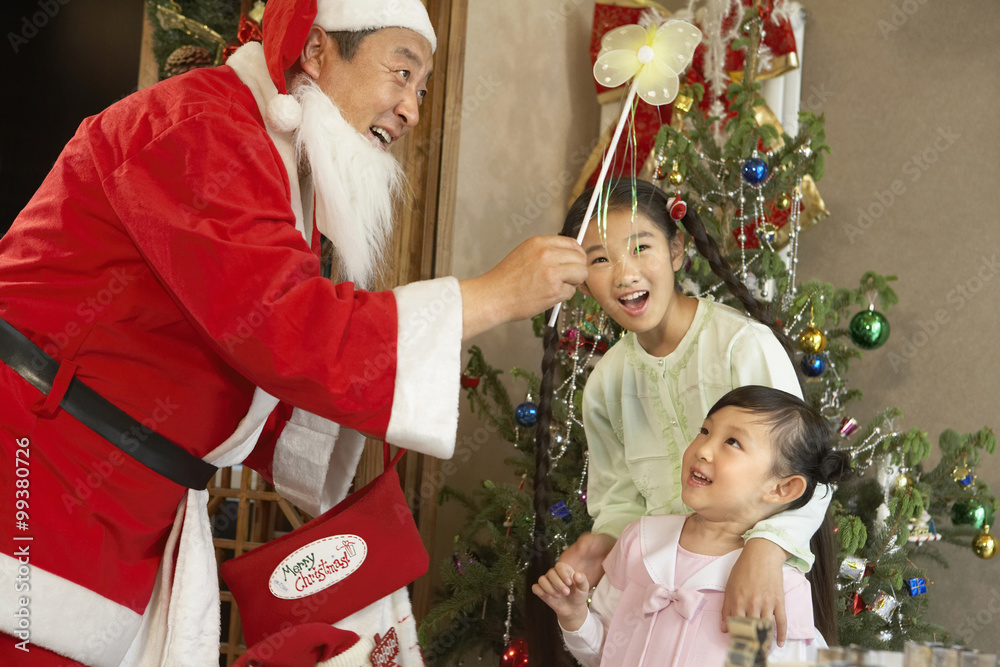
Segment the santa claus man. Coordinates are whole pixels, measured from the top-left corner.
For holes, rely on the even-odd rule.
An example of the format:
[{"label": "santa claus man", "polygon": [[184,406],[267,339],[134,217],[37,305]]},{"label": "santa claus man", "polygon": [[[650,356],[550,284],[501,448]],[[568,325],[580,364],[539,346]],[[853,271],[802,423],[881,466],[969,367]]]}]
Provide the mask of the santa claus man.
[{"label": "santa claus man", "polygon": [[[223,67],[193,71],[137,93],[84,121],[39,189],[0,243],[0,395],[3,404],[0,545],[0,665],[128,664],[216,665],[219,622],[215,572],[205,514],[205,485],[215,468],[243,461],[266,473],[281,491],[315,514],[343,497],[355,469],[363,433],[433,456],[450,457],[454,447],[462,341],[500,323],[528,317],[570,296],[586,275],[584,252],[571,240],[558,237],[531,238],[485,275],[468,280],[440,279],[378,293],[360,291],[376,277],[401,176],[387,149],[417,123],[435,48],[435,34],[420,0],[269,0],[264,20],[264,45],[244,45]],[[335,245],[340,284],[321,278],[318,257],[321,233]]]}]

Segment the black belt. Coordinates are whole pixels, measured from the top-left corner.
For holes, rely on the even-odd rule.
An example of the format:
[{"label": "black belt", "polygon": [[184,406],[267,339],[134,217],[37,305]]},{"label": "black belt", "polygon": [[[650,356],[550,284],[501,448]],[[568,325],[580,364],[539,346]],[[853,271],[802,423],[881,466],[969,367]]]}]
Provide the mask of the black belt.
[{"label": "black belt", "polygon": [[[203,489],[218,469],[140,423],[78,380],[73,378],[59,404],[61,408],[108,441],[147,467],[176,483],[192,489]],[[41,392],[48,396],[60,364],[0,317],[0,359]]]}]

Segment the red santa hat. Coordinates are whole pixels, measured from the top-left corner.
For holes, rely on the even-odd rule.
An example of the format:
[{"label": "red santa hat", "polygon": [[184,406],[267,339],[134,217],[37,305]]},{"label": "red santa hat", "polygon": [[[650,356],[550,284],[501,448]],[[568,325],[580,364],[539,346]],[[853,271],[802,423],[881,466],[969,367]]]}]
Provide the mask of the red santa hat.
[{"label": "red santa hat", "polygon": [[262,23],[264,51],[269,75],[279,94],[268,103],[267,121],[272,128],[281,132],[290,132],[297,128],[301,120],[301,109],[297,101],[286,92],[285,72],[299,59],[311,26],[317,25],[329,32],[342,31],[356,31],[396,27],[413,30],[429,41],[433,53],[436,49],[436,36],[425,7],[420,0],[270,0],[266,5]]}]

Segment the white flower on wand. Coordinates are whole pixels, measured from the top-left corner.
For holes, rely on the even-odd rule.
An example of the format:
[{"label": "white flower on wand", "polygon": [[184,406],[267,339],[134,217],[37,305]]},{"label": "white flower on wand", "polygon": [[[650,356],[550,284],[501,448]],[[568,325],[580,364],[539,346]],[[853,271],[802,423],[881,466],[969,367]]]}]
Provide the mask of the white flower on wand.
[{"label": "white flower on wand", "polygon": [[[687,67],[702,36],[701,31],[691,24],[681,21],[668,21],[662,25],[646,28],[633,24],[614,29],[602,37],[602,48],[594,66],[594,75],[599,84],[612,89],[631,79],[632,82],[613,136],[602,161],[602,166],[576,240],[582,243],[636,94],[651,105],[657,106],[672,102],[679,91],[679,75]],[[562,304],[557,304],[552,311],[547,325],[555,326]]]},{"label": "white flower on wand", "polygon": [[681,21],[669,21],[661,25],[646,29],[638,25],[627,25],[610,31],[602,38],[602,47],[594,66],[594,76],[598,83],[608,88],[616,88],[632,78],[638,94],[643,100],[652,105],[662,105],[673,101],[679,91],[679,75],[690,63],[695,50],[702,37],[701,31],[691,24]]}]

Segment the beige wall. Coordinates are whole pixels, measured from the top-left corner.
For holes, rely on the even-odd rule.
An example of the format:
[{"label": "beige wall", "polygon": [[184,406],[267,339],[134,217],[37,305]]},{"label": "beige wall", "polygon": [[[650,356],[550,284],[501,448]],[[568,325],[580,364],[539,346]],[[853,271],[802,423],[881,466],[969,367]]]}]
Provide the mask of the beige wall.
[{"label": "beige wall", "polygon": [[[886,405],[898,405],[905,414],[899,428],[922,427],[935,440],[946,427],[964,432],[999,423],[1000,367],[993,338],[1000,327],[1000,233],[998,226],[1000,63],[1000,6],[993,0],[947,2],[924,0],[805,0],[809,16],[803,62],[803,103],[826,114],[828,142],[833,149],[820,189],[833,216],[804,236],[800,268],[803,278],[818,278],[849,287],[868,269],[900,276],[896,287],[901,303],[888,312],[893,334],[886,346],[855,366],[850,382],[865,391],[865,400],[852,411],[861,422]],[[598,115],[590,80],[587,46],[594,2],[583,0],[470,0],[453,274],[466,278],[488,268],[527,235],[558,230],[569,186],[557,185],[575,177],[595,135]],[[930,618],[962,632],[976,648],[1000,652],[1000,558],[982,562],[967,549],[943,547],[952,568],[932,567]],[[504,327],[474,339],[497,368],[537,367],[541,352],[527,325]],[[486,479],[509,479],[502,463],[511,446],[493,439],[447,482],[470,490]],[[448,505],[441,513],[436,553],[447,557],[462,518]],[[1000,456],[979,468],[978,478],[1000,489]],[[463,413],[459,436],[473,438],[479,425],[475,418]],[[874,212],[893,195],[871,222],[859,221],[859,208]],[[515,213],[533,220],[518,229]]]},{"label": "beige wall", "polygon": [[[1000,325],[1000,230],[997,223],[1000,141],[996,110],[1000,100],[1000,4],[986,0],[958,2],[810,0],[804,59],[803,100],[812,99],[826,115],[828,142],[833,150],[821,188],[833,217],[804,237],[801,265],[804,276],[847,286],[869,268],[897,276],[900,304],[889,311],[892,334],[885,348],[867,355],[851,374],[852,384],[865,389],[865,400],[856,410],[859,419],[869,417],[882,405],[898,405],[904,413],[901,428],[922,427],[936,443],[941,430],[975,431],[985,425],[999,427],[1000,365],[993,338]],[[966,548],[942,547],[951,568],[931,567],[931,619],[962,633],[973,647],[1000,652],[1000,559],[981,561]],[[1000,456],[994,456],[978,469],[978,477],[1000,491]],[[888,201],[893,189],[900,193],[862,230],[859,209],[878,211],[879,198]]]}]

